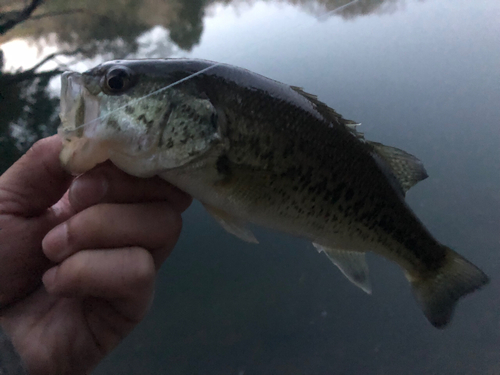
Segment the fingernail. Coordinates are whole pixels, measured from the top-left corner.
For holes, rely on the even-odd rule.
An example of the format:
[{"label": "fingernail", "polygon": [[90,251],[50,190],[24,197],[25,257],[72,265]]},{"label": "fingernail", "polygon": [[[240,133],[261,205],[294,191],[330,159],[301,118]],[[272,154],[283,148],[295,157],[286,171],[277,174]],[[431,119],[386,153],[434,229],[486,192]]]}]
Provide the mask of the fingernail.
[{"label": "fingernail", "polygon": [[51,261],[59,262],[66,258],[68,251],[68,231],[67,224],[66,222],[59,225],[50,231],[45,237],[42,241],[42,247],[45,254]]},{"label": "fingernail", "polygon": [[55,266],[46,271],[42,277],[42,281],[45,287],[48,291],[51,291],[54,287],[56,276],[58,270],[58,266]]},{"label": "fingernail", "polygon": [[85,208],[98,203],[106,194],[108,186],[106,179],[102,176],[95,176],[93,177],[84,175],[76,179],[72,184],[69,191],[71,203],[76,203],[79,208]]}]

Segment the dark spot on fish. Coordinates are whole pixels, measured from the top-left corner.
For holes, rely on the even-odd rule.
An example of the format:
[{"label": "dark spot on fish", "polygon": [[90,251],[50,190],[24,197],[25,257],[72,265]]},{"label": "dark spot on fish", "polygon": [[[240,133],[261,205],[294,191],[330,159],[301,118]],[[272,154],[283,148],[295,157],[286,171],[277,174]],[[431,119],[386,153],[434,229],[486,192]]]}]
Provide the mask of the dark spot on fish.
[{"label": "dark spot on fish", "polygon": [[271,162],[273,161],[274,157],[274,153],[271,151],[267,151],[269,152],[266,152],[261,155],[261,159],[270,163]]},{"label": "dark spot on fish", "polygon": [[218,114],[215,112],[213,112],[210,117],[210,123],[212,126],[214,131],[215,130],[217,129],[218,118]]},{"label": "dark spot on fish", "polygon": [[340,198],[344,189],[345,189],[346,185],[344,182],[341,182],[332,192],[330,196],[330,200],[332,204],[335,204]]},{"label": "dark spot on fish", "polygon": [[386,233],[392,233],[395,229],[395,224],[393,218],[387,215],[383,215],[380,219],[378,225],[379,223],[379,227],[383,229]]},{"label": "dark spot on fish", "polygon": [[111,119],[108,120],[107,125],[112,128],[118,130],[120,130],[120,128],[119,124],[117,120],[111,118]]},{"label": "dark spot on fish", "polygon": [[323,178],[321,181],[312,187],[311,187],[307,190],[311,192],[311,195],[313,192],[318,194],[324,192],[327,188],[328,182],[326,178]]},{"label": "dark spot on fish", "polygon": [[147,119],[145,115],[143,114],[141,114],[138,118],[139,121],[143,123],[146,123],[147,121]]},{"label": "dark spot on fish", "polygon": [[344,196],[344,197],[346,201],[350,201],[353,198],[354,194],[354,190],[352,188],[348,188]]},{"label": "dark spot on fish", "polygon": [[282,173],[281,176],[283,178],[288,178],[293,180],[297,178],[295,177],[301,172],[299,168],[294,166],[292,166]]},{"label": "dark spot on fish", "polygon": [[128,105],[125,108],[125,112],[130,115],[132,115],[134,112],[134,108],[132,106]]},{"label": "dark spot on fish", "polygon": [[[164,141],[163,138],[164,133],[167,127],[170,117],[175,106],[174,104],[170,104],[170,105],[165,113],[162,118],[159,124],[160,131],[159,140],[159,147],[161,148]],[[171,138],[169,138],[166,147],[169,148],[173,147],[173,142]]]},{"label": "dark spot on fish", "polygon": [[363,208],[365,204],[365,200],[363,199],[359,199],[352,207],[352,208],[354,215],[357,215],[362,208]]},{"label": "dark spot on fish", "polygon": [[294,145],[290,143],[286,145],[282,155],[283,159],[286,159],[294,153]]},{"label": "dark spot on fish", "polygon": [[174,145],[174,143],[172,139],[170,138],[169,138],[165,145],[165,148],[168,149],[172,148]]},{"label": "dark spot on fish", "polygon": [[179,141],[181,144],[186,144],[188,140],[193,138],[193,136],[194,135],[190,134],[188,127],[184,127],[182,130],[182,134],[183,138]]},{"label": "dark spot on fish", "polygon": [[230,162],[226,154],[220,156],[217,160],[216,164],[217,172],[222,175],[227,176],[231,175],[231,169]]},{"label": "dark spot on fish", "polygon": [[309,145],[309,144],[302,139],[299,138],[298,143],[298,148],[301,153],[304,153]]},{"label": "dark spot on fish", "polygon": [[416,248],[416,246],[417,242],[415,238],[409,238],[405,241],[404,245],[409,249],[413,249],[412,250]]}]

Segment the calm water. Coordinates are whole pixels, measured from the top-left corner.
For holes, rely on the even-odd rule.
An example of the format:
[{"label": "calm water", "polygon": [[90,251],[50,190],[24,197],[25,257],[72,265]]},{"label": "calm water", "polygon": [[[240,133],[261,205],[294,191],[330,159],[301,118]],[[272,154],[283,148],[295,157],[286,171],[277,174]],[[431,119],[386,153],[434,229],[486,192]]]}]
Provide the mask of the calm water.
[{"label": "calm water", "polygon": [[[366,138],[401,148],[421,158],[430,176],[410,191],[407,200],[435,237],[471,260],[492,277],[489,287],[461,301],[452,323],[446,330],[436,330],[428,323],[412,298],[408,284],[399,268],[376,256],[369,257],[374,294],[370,297],[349,283],[331,263],[304,241],[257,229],[260,245],[246,244],[226,233],[196,203],[185,215],[185,228],[175,252],[160,272],[155,301],[150,313],[134,332],[95,370],[95,374],[198,374],[202,375],[299,374],[500,374],[500,234],[500,3],[494,0],[474,1],[449,0],[437,1],[361,1],[335,14],[324,14],[344,3],[332,0],[254,1],[148,1],[144,3],[109,1],[105,5],[83,0],[74,4],[94,10],[102,16],[79,14],[29,21],[10,32],[10,38],[30,38],[45,47],[46,53],[61,48],[84,46],[88,58],[62,59],[81,71],[107,58],[130,56],[192,56],[235,64],[280,81],[299,86],[315,94],[346,117],[361,122]],[[57,102],[51,98],[58,82],[36,78],[37,87],[32,87],[32,79],[6,74],[0,82],[0,146],[1,168],[6,168],[33,139],[53,132],[57,122]],[[12,46],[12,40],[2,39],[5,69],[34,66],[40,58],[27,63]],[[48,1],[46,11],[56,11],[65,4],[57,0]]]}]

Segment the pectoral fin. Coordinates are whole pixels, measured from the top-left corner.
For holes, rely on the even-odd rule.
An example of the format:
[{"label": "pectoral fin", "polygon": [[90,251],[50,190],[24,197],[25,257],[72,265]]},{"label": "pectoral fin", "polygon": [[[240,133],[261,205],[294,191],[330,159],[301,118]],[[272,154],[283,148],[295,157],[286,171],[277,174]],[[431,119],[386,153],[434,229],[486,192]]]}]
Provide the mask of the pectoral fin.
[{"label": "pectoral fin", "polygon": [[246,223],[240,219],[233,216],[224,211],[210,205],[204,204],[205,209],[211,214],[214,218],[226,231],[247,242],[254,243],[258,243],[258,241],[252,232],[246,227]]},{"label": "pectoral fin", "polygon": [[352,251],[342,250],[327,247],[314,243],[313,244],[318,251],[319,252],[324,252],[328,257],[351,282],[370,295],[372,292],[371,286],[368,275],[369,271],[365,256],[365,253]]}]

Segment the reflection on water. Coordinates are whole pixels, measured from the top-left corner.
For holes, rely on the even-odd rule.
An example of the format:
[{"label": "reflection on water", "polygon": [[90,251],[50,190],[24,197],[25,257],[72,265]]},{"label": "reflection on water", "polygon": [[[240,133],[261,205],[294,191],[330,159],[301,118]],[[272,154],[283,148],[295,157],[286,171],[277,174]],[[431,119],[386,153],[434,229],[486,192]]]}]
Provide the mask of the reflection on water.
[{"label": "reflection on water", "polygon": [[[57,122],[58,99],[50,96],[46,90],[51,78],[60,75],[58,71],[38,73],[32,69],[17,73],[4,72],[0,73],[0,173],[10,166],[36,140],[55,133]],[[3,54],[0,54],[0,69],[3,65]]]},{"label": "reflection on water", "polygon": [[[0,3],[0,42],[4,43],[16,38],[25,38],[42,46],[48,42],[59,47],[59,54],[90,58],[104,55],[106,59],[123,58],[130,56],[165,57],[171,54],[174,46],[187,52],[199,43],[203,30],[203,20],[208,8],[217,4],[231,5],[232,1],[188,0],[150,0],[141,2],[116,0],[105,1],[95,0],[80,0],[69,3],[58,0],[49,1],[33,10],[31,16],[25,19],[19,16],[21,10],[26,10],[30,6],[23,3],[4,0]],[[0,172],[4,170],[25,151],[37,139],[53,133],[57,126],[58,103],[50,98],[46,91],[50,78],[58,75],[60,69],[54,69],[50,72],[38,73],[39,69],[23,72],[3,72],[0,76],[0,103],[2,110],[0,117],[0,142],[2,157],[0,164]],[[330,16],[339,15],[345,18],[396,9],[397,0],[379,0],[350,2],[343,0],[318,1],[314,0],[294,0],[285,3],[299,7],[319,17],[326,14]],[[141,35],[158,26],[168,29],[168,41],[155,42],[157,46],[147,53],[137,55],[137,51],[152,49],[141,41]],[[239,6],[256,4],[256,0],[234,2]],[[4,57],[3,52],[0,56],[0,72],[3,68]],[[336,12],[332,12],[346,4],[350,5]],[[36,102],[36,106],[27,105]]]},{"label": "reflection on water", "polygon": [[[124,57],[132,55],[162,56],[176,54],[230,61],[287,83],[303,86],[349,118],[362,122],[366,137],[407,150],[423,159],[430,177],[411,191],[407,200],[436,237],[455,248],[493,277],[489,288],[463,301],[451,326],[443,332],[430,328],[412,299],[406,280],[396,267],[372,256],[370,263],[375,295],[369,297],[350,286],[325,258],[301,240],[259,231],[260,246],[243,243],[221,231],[197,204],[186,214],[183,238],[160,274],[155,304],[149,316],[94,373],[99,374],[118,373],[223,374],[498,374],[500,346],[498,322],[500,315],[499,285],[497,281],[500,213],[499,95],[500,27],[494,15],[499,13],[498,3],[485,1],[359,1],[335,14],[330,12],[348,1],[295,0],[291,1],[115,0],[48,1],[26,21],[6,31],[1,26],[14,19],[20,3],[0,0],[0,42],[27,37],[42,45],[46,40],[64,52],[78,53],[65,61]],[[0,172],[9,166],[34,140],[56,131],[58,102],[47,90],[51,78],[60,74],[55,63],[45,71],[39,68],[16,72],[2,72],[0,78]]]}]

